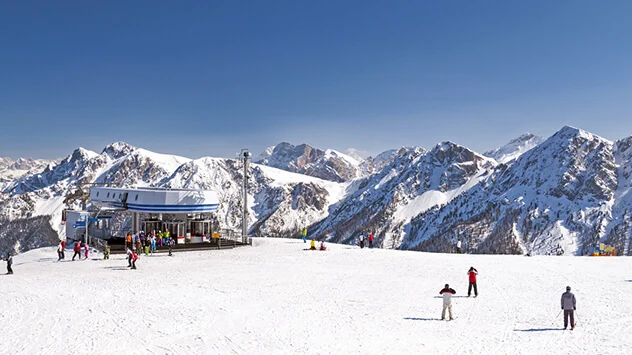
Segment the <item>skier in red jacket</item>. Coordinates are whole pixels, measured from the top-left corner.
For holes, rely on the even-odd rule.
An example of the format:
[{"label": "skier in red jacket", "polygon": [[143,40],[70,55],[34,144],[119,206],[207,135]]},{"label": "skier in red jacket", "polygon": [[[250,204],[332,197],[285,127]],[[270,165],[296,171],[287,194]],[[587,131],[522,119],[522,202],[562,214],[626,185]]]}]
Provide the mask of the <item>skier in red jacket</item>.
[{"label": "skier in red jacket", "polygon": [[477,286],[477,279],[476,279],[478,272],[474,267],[471,267],[468,272],[469,278],[468,297],[470,297],[472,289],[473,287],[474,289],[475,297],[479,296],[478,295]]},{"label": "skier in red jacket", "polygon": [[369,239],[369,248],[373,248],[373,243],[374,237],[372,233],[370,233],[369,236],[368,241]]},{"label": "skier in red jacket", "polygon": [[66,246],[66,242],[65,240],[61,240],[61,249],[62,247],[61,254],[61,259],[65,259],[65,252]]},{"label": "skier in red jacket", "polygon": [[81,260],[81,243],[80,241],[76,241],[74,245],[73,251],[74,249],[74,254],[72,260],[74,261],[77,256],[79,257],[79,260]]}]

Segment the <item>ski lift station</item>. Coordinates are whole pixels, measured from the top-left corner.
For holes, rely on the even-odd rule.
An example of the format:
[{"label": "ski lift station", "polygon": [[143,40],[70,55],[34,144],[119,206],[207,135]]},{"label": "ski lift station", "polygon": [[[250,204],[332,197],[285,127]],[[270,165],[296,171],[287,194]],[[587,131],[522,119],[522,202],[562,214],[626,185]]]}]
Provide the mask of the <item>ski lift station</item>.
[{"label": "ski lift station", "polygon": [[[66,236],[74,240],[85,239],[86,221],[89,227],[89,236],[108,240],[122,238],[127,232],[134,233],[141,231],[148,233],[155,233],[167,231],[177,240],[177,244],[210,242],[212,238],[219,238],[219,230],[217,220],[213,213],[219,207],[219,200],[215,191],[183,189],[136,188],[92,187],[89,193],[89,199],[93,207],[93,211],[67,211],[63,217],[66,223]],[[115,226],[115,218],[116,214],[131,218],[131,227],[120,229]]]}]

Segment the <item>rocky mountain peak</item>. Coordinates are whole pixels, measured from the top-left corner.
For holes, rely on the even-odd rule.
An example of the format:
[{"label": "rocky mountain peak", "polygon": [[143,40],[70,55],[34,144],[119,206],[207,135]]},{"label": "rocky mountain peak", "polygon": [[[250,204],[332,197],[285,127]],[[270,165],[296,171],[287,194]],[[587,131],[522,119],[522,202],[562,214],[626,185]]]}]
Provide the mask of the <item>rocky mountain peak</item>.
[{"label": "rocky mountain peak", "polygon": [[130,144],[120,141],[109,144],[103,150],[101,154],[105,154],[115,160],[121,157],[129,154],[133,151],[137,149],[136,147]]}]

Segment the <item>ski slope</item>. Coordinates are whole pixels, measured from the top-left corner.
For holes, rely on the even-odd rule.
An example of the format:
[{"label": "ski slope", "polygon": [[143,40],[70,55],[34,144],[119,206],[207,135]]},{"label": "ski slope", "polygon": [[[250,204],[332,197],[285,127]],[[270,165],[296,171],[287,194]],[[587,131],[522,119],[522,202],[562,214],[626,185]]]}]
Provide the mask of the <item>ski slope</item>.
[{"label": "ski slope", "polygon": [[[632,272],[627,258],[493,256],[440,254],[358,248],[331,244],[326,252],[302,250],[308,245],[299,240],[275,239],[255,239],[254,246],[231,250],[178,253],[171,257],[161,254],[140,258],[137,270],[128,270],[123,255],[113,255],[109,261],[98,260],[57,262],[55,248],[40,249],[14,257],[14,275],[0,275],[0,318],[1,354],[285,354],[293,353],[336,354],[632,354],[632,345],[628,338],[632,330]],[[577,298],[577,329],[561,331],[560,297],[566,285],[571,285]],[[458,291],[453,306],[457,320],[439,321],[442,301],[437,294],[446,282]],[[471,265],[479,270],[479,298],[463,298],[467,290],[467,270]]]}]

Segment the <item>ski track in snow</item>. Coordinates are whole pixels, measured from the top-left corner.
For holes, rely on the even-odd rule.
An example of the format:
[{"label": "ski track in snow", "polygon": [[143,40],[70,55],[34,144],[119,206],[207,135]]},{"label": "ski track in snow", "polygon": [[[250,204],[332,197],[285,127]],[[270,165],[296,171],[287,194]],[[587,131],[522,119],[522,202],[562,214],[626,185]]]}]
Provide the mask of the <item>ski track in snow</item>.
[{"label": "ski track in snow", "polygon": [[[2,339],[1,353],[7,349],[13,354],[272,354],[298,353],[329,354],[577,354],[585,353],[610,354],[632,353],[632,346],[626,339],[632,327],[632,303],[625,296],[632,288],[627,258],[541,257],[438,254],[358,248],[330,244],[327,252],[303,250],[306,244],[299,240],[275,239],[255,239],[255,246],[231,250],[179,253],[172,257],[164,255],[142,256],[135,271],[128,270],[124,255],[113,255],[110,261],[97,260],[99,253],[90,260],[55,262],[55,248],[38,249],[15,257],[15,275],[0,275],[0,319]],[[559,314],[559,299],[566,285],[572,286],[578,302],[577,329],[562,331],[563,316]],[[440,321],[441,301],[438,292],[446,282],[458,291],[453,301],[454,321]],[[471,265],[478,269],[479,298],[467,298],[467,271]]]}]

